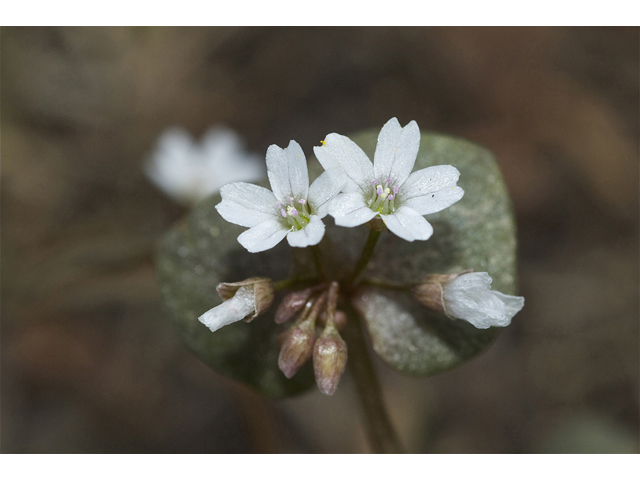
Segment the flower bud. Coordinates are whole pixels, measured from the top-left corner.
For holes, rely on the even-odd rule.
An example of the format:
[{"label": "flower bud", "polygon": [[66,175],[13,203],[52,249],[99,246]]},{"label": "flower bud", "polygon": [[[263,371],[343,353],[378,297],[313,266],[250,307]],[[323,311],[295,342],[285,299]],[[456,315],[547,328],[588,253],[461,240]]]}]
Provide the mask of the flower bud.
[{"label": "flower bud", "polygon": [[227,325],[241,320],[250,321],[267,310],[273,301],[274,291],[272,280],[264,277],[253,277],[238,283],[222,283],[217,286],[216,290],[224,302],[198,317],[199,321],[205,325],[213,332]]},{"label": "flower bud", "polygon": [[326,293],[315,300],[312,307],[305,310],[297,323],[290,329],[281,348],[278,361],[279,368],[287,378],[292,378],[297,372],[309,359],[313,352],[313,347],[316,341],[315,324],[320,311],[326,300]]},{"label": "flower bud", "polygon": [[309,359],[313,352],[313,347],[316,340],[315,329],[315,319],[308,318],[290,330],[281,348],[278,361],[278,366],[287,378],[292,378],[297,372]]},{"label": "flower bud", "polygon": [[285,296],[278,307],[275,316],[275,322],[278,324],[284,323],[294,316],[307,302],[311,295],[318,290],[318,286],[314,286],[303,290],[291,292]]},{"label": "flower bud", "polygon": [[347,361],[347,347],[345,342],[340,336],[334,322],[329,322],[320,337],[315,344],[313,352],[313,357],[314,371],[317,385],[320,391],[326,395],[334,395],[341,377],[344,371]]}]

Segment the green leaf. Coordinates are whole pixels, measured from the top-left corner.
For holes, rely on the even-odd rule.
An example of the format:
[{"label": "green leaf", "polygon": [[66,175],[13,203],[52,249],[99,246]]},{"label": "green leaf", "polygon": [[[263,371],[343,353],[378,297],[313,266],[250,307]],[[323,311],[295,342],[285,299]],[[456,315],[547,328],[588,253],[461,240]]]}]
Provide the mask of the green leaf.
[{"label": "green leaf", "polygon": [[[244,229],[223,220],[214,208],[220,200],[220,195],[213,195],[198,205],[183,222],[166,234],[160,245],[157,261],[162,296],[172,322],[187,345],[205,362],[221,373],[246,382],[269,396],[281,397],[301,392],[315,384],[310,362],[289,381],[278,369],[278,337],[288,325],[276,325],[273,319],[275,307],[286,292],[280,292],[270,310],[250,323],[238,322],[212,333],[197,320],[198,316],[222,302],[215,290],[217,283],[239,281],[252,276],[266,276],[278,281],[295,274],[313,273],[313,260],[307,249],[291,249],[285,240],[274,249],[252,255],[238,244],[237,237]],[[447,273],[472,268],[478,271],[487,271],[494,279],[494,288],[508,294],[515,293],[515,229],[508,196],[498,168],[490,152],[468,141],[432,134],[424,134],[414,171],[431,165],[452,164],[462,172],[459,184],[467,192],[461,201],[440,213],[425,217],[434,225],[434,235],[426,242],[407,242],[387,232],[383,233],[371,264],[365,275],[396,282],[418,282],[426,273]],[[355,302],[363,313],[375,351],[390,365],[405,374],[426,375],[449,369],[472,357],[488,346],[500,329],[478,330],[468,323],[430,314],[419,306],[408,294],[372,288],[360,288]],[[351,272],[366,240],[368,228],[337,228],[330,217],[326,217],[327,233],[320,246],[327,271],[332,278],[343,279]],[[372,159],[378,133],[377,129],[352,137]],[[322,172],[318,162],[311,159],[309,168],[312,179]]]}]

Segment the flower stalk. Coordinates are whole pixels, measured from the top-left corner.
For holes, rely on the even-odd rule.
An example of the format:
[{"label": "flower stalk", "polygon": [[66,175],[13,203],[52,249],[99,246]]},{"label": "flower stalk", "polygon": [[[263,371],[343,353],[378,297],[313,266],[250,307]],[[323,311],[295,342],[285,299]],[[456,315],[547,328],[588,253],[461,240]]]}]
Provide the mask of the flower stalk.
[{"label": "flower stalk", "polygon": [[348,364],[354,379],[364,415],[366,430],[370,445],[374,453],[404,453],[404,449],[400,443],[389,417],[383,401],[381,387],[374,368],[364,337],[360,318],[352,308],[348,307],[348,321],[344,333],[349,353]]},{"label": "flower stalk", "polygon": [[362,273],[369,263],[372,257],[378,240],[380,236],[381,232],[377,230],[371,229],[365,246],[353,272],[347,281],[347,288],[350,288],[354,286]]}]

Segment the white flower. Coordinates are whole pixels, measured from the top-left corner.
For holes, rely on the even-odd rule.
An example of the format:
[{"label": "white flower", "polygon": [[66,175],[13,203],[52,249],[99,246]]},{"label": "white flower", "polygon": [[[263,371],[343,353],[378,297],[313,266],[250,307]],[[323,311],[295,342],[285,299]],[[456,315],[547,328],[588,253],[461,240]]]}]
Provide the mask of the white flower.
[{"label": "white flower", "polygon": [[477,328],[484,329],[494,326],[504,327],[509,325],[513,316],[524,307],[524,297],[507,295],[500,292],[489,290],[492,280],[488,273],[483,272],[461,274],[444,285],[444,309],[449,316],[468,321]]},{"label": "white flower", "polygon": [[225,185],[221,190],[222,202],[215,206],[221,216],[229,222],[250,228],[238,237],[238,242],[250,252],[259,252],[272,248],[286,236],[290,245],[294,247],[305,247],[318,244],[324,235],[325,227],[321,219],[327,215],[328,203],[341,190],[343,177],[339,171],[324,171],[310,187],[306,159],[300,146],[293,139],[285,150],[275,145],[269,146],[266,156],[268,177],[273,192],[259,186],[241,182]]},{"label": "white flower", "polygon": [[185,129],[174,127],[164,131],[159,138],[155,148],[144,167],[145,173],[154,184],[170,197],[183,204],[192,205],[220,189],[224,184],[235,181],[256,181],[264,177],[265,171],[264,164],[258,155],[246,151],[241,137],[233,131],[222,127],[213,127],[207,131],[200,142],[196,142]]},{"label": "white flower", "polygon": [[328,135],[321,147],[314,147],[315,155],[326,170],[340,168],[347,176],[342,193],[331,202],[329,211],[338,226],[353,227],[366,223],[378,215],[391,232],[408,241],[426,240],[433,234],[433,228],[423,216],[440,211],[461,199],[465,191],[456,186],[460,172],[454,167],[446,165],[429,167],[412,173],[420,143],[420,134],[418,126],[414,120],[402,128],[396,118],[392,118],[383,127],[379,135],[373,164],[359,146],[347,137],[334,133]]}]

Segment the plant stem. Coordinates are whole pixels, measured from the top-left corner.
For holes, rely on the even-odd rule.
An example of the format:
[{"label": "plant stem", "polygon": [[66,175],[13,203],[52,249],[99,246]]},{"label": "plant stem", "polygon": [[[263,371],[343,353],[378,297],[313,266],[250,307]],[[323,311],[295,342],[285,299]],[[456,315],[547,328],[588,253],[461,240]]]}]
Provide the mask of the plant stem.
[{"label": "plant stem", "polygon": [[327,279],[320,256],[320,252],[318,247],[319,246],[315,245],[310,247],[313,255],[316,271],[317,274],[321,281],[325,281]]},{"label": "plant stem", "polygon": [[381,232],[377,230],[371,229],[370,230],[368,238],[359,260],[353,272],[347,282],[348,288],[353,287],[361,274],[367,266],[373,254],[377,242]]},{"label": "plant stem", "polygon": [[346,308],[349,317],[349,321],[344,333],[348,348],[348,363],[356,384],[366,424],[366,430],[372,450],[376,453],[405,453],[401,446],[384,405],[380,384],[373,366],[363,334],[360,318],[350,306]]},{"label": "plant stem", "polygon": [[274,283],[274,291],[276,291],[308,282],[316,279],[316,276],[302,276],[300,277],[293,277],[282,280]]},{"label": "plant stem", "polygon": [[411,289],[415,285],[412,283],[405,283],[389,282],[384,280],[373,278],[367,278],[360,282],[364,285],[377,287],[386,289],[395,290],[406,291]]}]

